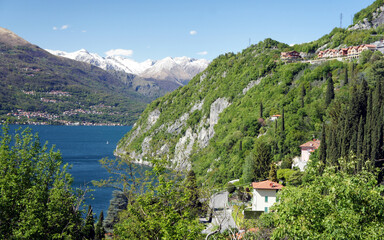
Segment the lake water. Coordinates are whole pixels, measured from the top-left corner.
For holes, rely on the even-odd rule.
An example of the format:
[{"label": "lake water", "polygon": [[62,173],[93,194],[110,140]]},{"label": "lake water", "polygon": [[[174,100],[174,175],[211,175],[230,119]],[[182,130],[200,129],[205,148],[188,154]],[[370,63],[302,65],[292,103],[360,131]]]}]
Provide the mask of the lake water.
[{"label": "lake water", "polygon": [[48,140],[49,146],[56,145],[56,150],[60,150],[63,158],[63,163],[67,163],[73,167],[69,171],[74,178],[74,187],[86,185],[96,190],[91,193],[94,199],[87,199],[86,203],[92,205],[94,213],[98,215],[102,209],[105,217],[106,215],[110,200],[112,197],[113,188],[95,188],[91,183],[92,180],[108,179],[109,173],[100,165],[99,160],[106,157],[110,158],[114,158],[113,153],[119,140],[132,128],[128,126],[46,126],[24,125],[20,126],[12,125],[10,133],[14,132],[14,129],[30,127],[34,133],[38,132],[42,145]]}]

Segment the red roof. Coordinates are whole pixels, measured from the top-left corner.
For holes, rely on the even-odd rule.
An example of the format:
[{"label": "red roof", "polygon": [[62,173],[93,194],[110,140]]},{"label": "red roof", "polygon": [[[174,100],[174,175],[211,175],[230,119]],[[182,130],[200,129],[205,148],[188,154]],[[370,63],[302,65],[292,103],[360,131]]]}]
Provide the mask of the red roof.
[{"label": "red roof", "polygon": [[309,148],[311,147],[315,149],[318,149],[320,145],[320,140],[313,139],[315,140],[311,141],[305,143],[301,145],[300,144],[300,148]]},{"label": "red roof", "polygon": [[253,188],[256,189],[272,190],[281,189],[283,188],[283,185],[279,184],[280,183],[273,182],[269,180],[264,180],[266,181],[257,182],[253,182],[252,185]]}]

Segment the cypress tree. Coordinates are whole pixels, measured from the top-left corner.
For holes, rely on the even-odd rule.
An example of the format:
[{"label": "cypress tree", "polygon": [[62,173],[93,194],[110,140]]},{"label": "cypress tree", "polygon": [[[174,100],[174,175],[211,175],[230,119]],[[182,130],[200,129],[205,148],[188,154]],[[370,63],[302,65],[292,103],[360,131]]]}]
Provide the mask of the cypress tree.
[{"label": "cypress tree", "polygon": [[372,91],[369,91],[368,93],[367,108],[366,118],[365,122],[364,131],[364,143],[362,151],[362,159],[366,160],[370,158],[371,146],[371,135],[372,131],[371,127],[372,117]]},{"label": "cypress tree", "polygon": [[91,205],[90,204],[87,213],[87,215],[85,221],[85,223],[83,227],[83,237],[86,239],[91,239],[93,240],[95,237],[95,233],[94,222],[93,213]]},{"label": "cypress tree", "polygon": [[303,83],[302,85],[301,92],[301,106],[303,109],[304,105],[304,98],[306,94],[305,88]]},{"label": "cypress tree", "polygon": [[328,79],[327,90],[326,88],[325,104],[327,108],[328,106],[334,98],[334,86],[332,78],[331,77]]},{"label": "cypress tree", "polygon": [[359,160],[359,164],[358,169],[361,170],[363,163],[364,159],[362,155],[362,149],[364,146],[364,131],[363,120],[363,116],[361,116],[359,121],[357,137],[357,147],[356,154]]},{"label": "cypress tree", "polygon": [[279,149],[279,153],[282,154],[286,153],[285,152],[285,142],[284,144],[285,140],[285,120],[284,107],[282,110],[282,114],[281,119],[282,117],[281,125],[281,129],[279,141],[278,145]]},{"label": "cypress tree", "polygon": [[326,154],[327,150],[326,137],[325,125],[323,122],[322,128],[321,137],[320,141],[321,140],[319,156],[320,160],[323,164],[325,167],[326,163]]},{"label": "cypress tree", "polygon": [[99,216],[98,221],[96,225],[95,234],[95,240],[100,240],[104,239],[105,231],[103,226],[104,216],[103,211],[101,211]]},{"label": "cypress tree", "polygon": [[348,83],[348,68],[345,68],[344,84],[345,85],[349,84]]},{"label": "cypress tree", "polygon": [[277,176],[276,166],[273,162],[270,166],[269,179],[271,181],[276,182],[278,181]]},{"label": "cypress tree", "polygon": [[284,134],[285,132],[285,120],[284,111],[284,107],[282,110],[282,119],[281,130]]}]

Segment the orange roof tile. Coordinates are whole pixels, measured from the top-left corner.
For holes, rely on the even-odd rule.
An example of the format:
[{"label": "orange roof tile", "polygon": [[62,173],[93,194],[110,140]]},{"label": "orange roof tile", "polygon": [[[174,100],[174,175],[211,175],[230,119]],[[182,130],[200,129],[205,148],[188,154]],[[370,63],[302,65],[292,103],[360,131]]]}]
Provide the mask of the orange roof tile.
[{"label": "orange roof tile", "polygon": [[283,185],[279,184],[280,183],[273,182],[269,180],[264,180],[266,181],[257,182],[253,182],[252,185],[253,188],[256,189],[272,190],[281,189],[283,188]]},{"label": "orange roof tile", "polygon": [[320,140],[313,139],[315,140],[311,141],[305,143],[301,145],[300,144],[300,148],[307,147],[314,147],[314,149],[318,149],[320,145]]}]

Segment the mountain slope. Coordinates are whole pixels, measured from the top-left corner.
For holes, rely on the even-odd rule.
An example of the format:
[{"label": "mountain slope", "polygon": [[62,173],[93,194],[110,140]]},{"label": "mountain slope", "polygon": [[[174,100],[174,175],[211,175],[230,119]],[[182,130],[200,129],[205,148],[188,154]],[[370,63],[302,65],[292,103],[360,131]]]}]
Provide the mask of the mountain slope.
[{"label": "mountain slope", "polygon": [[184,57],[173,58],[169,57],[156,61],[149,59],[143,62],[139,63],[131,59],[118,56],[109,56],[104,58],[94,53],[90,53],[84,49],[80,50],[75,52],[69,53],[63,51],[47,50],[52,54],[79,61],[88,63],[101,68],[121,77],[125,83],[126,82],[136,91],[147,96],[156,97],[164,95],[166,93],[186,84],[198,73],[204,70],[208,65],[210,61],[203,59],[195,59]]},{"label": "mountain slope", "polygon": [[55,56],[40,48],[29,43],[7,29],[0,28],[0,104],[0,112],[3,117],[7,114],[14,117],[14,121],[33,121],[57,123],[74,122],[107,123],[116,123],[129,124],[133,122],[149,100],[130,90],[118,78],[103,70],[86,63],[80,63],[76,61]]},{"label": "mountain slope", "polygon": [[[279,163],[285,167],[290,167],[292,159],[300,154],[300,144],[320,136],[322,124],[339,112],[349,100],[349,89],[353,87],[360,88],[361,81],[366,80],[373,88],[377,83],[371,72],[379,71],[380,65],[372,64],[377,61],[384,63],[381,52],[365,52],[362,62],[340,62],[335,60],[313,65],[300,62],[287,64],[280,60],[280,52],[296,49],[307,53],[315,53],[319,48],[336,47],[352,43],[356,45],[377,40],[383,36],[383,31],[378,28],[373,36],[371,30],[352,30],[336,29],[319,40],[291,47],[285,44],[268,39],[250,47],[237,54],[228,53],[213,60],[207,69],[192,79],[189,84],[152,102],[142,114],[132,130],[118,143],[116,155],[127,155],[136,160],[149,162],[154,158],[166,158],[179,169],[192,167],[197,173],[200,180],[209,183],[223,184],[230,180],[246,177],[247,164],[258,159],[261,152],[267,153],[266,162],[255,164],[260,167],[256,179],[262,179],[268,176],[270,162]],[[327,87],[332,79],[336,98],[329,107],[325,101]],[[277,121],[269,120],[273,114],[283,115]]]}]

